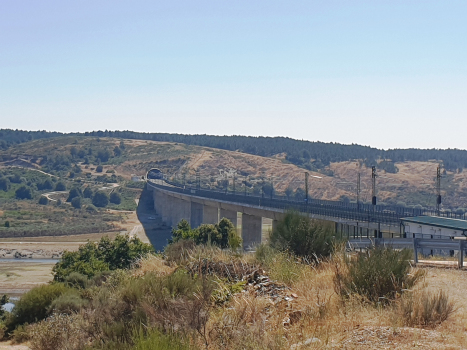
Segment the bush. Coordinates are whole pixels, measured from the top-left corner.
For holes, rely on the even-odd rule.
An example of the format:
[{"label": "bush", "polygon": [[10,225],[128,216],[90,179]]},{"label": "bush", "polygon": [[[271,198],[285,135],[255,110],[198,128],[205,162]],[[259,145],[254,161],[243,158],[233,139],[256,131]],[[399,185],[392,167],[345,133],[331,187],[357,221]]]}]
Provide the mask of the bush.
[{"label": "bush", "polygon": [[396,295],[401,294],[403,289],[409,289],[416,283],[423,274],[422,269],[413,274],[408,274],[411,268],[410,261],[413,252],[409,250],[395,250],[390,247],[372,247],[365,252],[359,253],[354,258],[344,257],[343,261],[343,265],[336,263],[336,267],[334,281],[337,293],[343,296],[347,296],[351,294],[355,294],[359,295],[373,303],[379,303],[386,304],[395,299]]},{"label": "bush", "polygon": [[301,215],[297,212],[287,212],[283,220],[279,222],[276,228],[271,234],[270,241],[272,246],[282,251],[288,251],[298,256],[307,257],[313,260],[329,256],[333,252],[334,244],[335,229],[333,223],[311,219]]},{"label": "bush", "polygon": [[97,212],[97,208],[94,205],[90,204],[86,206],[86,211],[90,212],[91,213],[95,213]]},{"label": "bush", "polygon": [[61,295],[52,302],[49,308],[49,314],[55,313],[62,314],[66,314],[70,315],[79,311],[86,306],[89,302],[86,300],[81,298],[77,291],[69,292]]},{"label": "bush", "polygon": [[66,191],[66,187],[65,183],[64,183],[60,181],[58,182],[57,183],[55,187],[55,191]]},{"label": "bush", "polygon": [[55,284],[45,285],[33,288],[22,296],[13,309],[6,321],[7,330],[10,332],[20,325],[27,323],[33,323],[45,319],[49,314],[49,308],[53,301],[55,299],[69,290],[64,284],[56,283]]},{"label": "bush", "polygon": [[109,202],[109,198],[107,194],[106,193],[102,191],[99,191],[95,193],[92,199],[92,204],[97,207],[105,207],[107,206]]},{"label": "bush", "polygon": [[164,252],[166,256],[166,260],[169,262],[174,262],[180,265],[181,264],[189,259],[190,254],[196,245],[193,239],[180,239],[166,246]]},{"label": "bush", "polygon": [[76,209],[80,209],[82,205],[82,202],[81,197],[77,196],[79,197],[74,197],[71,201],[71,205]]},{"label": "bush", "polygon": [[416,291],[414,294],[406,295],[400,300],[399,307],[399,312],[405,326],[413,327],[417,326],[434,328],[449,318],[455,310],[454,302],[450,301],[448,295],[443,291],[441,290],[437,292],[433,293],[425,291]]},{"label": "bush", "polygon": [[98,165],[96,168],[96,172],[101,173],[103,172],[103,166],[102,165]]},{"label": "bush", "polygon": [[118,205],[121,203],[121,197],[119,193],[115,191],[114,190],[111,194],[109,199],[110,203],[112,203]]},{"label": "bush", "polygon": [[83,193],[83,197],[86,198],[92,198],[93,193],[92,189],[88,186],[84,189]]},{"label": "bush", "polygon": [[133,338],[134,346],[132,350],[186,350],[195,349],[195,347],[191,346],[187,340],[179,334],[168,333],[164,334],[160,330],[156,329],[151,329],[145,332],[141,327],[139,331],[134,333]]},{"label": "bush", "polygon": [[81,190],[77,187],[75,187],[70,190],[69,195],[66,201],[69,202],[71,202],[73,199],[74,198],[83,196],[82,195]]},{"label": "bush", "polygon": [[6,222],[5,220],[4,227],[9,228],[10,226],[10,222],[7,220]]},{"label": "bush", "polygon": [[43,196],[41,196],[38,203],[41,205],[47,205],[49,201],[47,197]]},{"label": "bush", "polygon": [[31,188],[28,187],[23,185],[24,186],[19,187],[15,192],[15,197],[18,199],[31,199],[33,198],[33,194]]},{"label": "bush", "polygon": [[54,314],[45,320],[37,324],[31,326],[29,333],[31,338],[31,348],[35,350],[54,350],[59,349],[76,350],[85,348],[87,338],[86,337],[79,328],[78,316],[74,315],[70,316],[62,314]]},{"label": "bush", "polygon": [[89,280],[87,276],[84,275],[77,272],[71,272],[65,279],[65,284],[70,287],[79,289],[83,289],[87,288],[89,284]]},{"label": "bush", "polygon": [[99,274],[104,271],[119,269],[127,269],[137,260],[147,255],[153,251],[153,246],[142,242],[139,238],[135,237],[131,238],[127,235],[117,235],[112,242],[108,237],[103,237],[98,243],[90,242],[80,246],[78,251],[74,252],[65,252],[60,260],[53,268],[54,276],[54,280],[63,282],[68,277],[75,272],[91,278]]},{"label": "bush", "polygon": [[229,247],[229,242],[232,242],[235,250],[241,245],[242,239],[237,233],[235,228],[229,219],[223,218],[217,225],[207,224],[203,224],[195,229],[191,229],[190,225],[187,220],[183,219],[177,224],[177,227],[172,230],[172,238],[170,243],[176,242],[180,240],[192,240],[197,244],[212,244],[224,249],[225,248]]},{"label": "bush", "polygon": [[9,179],[5,177],[1,177],[0,180],[0,190],[7,192],[10,188],[10,183]]}]

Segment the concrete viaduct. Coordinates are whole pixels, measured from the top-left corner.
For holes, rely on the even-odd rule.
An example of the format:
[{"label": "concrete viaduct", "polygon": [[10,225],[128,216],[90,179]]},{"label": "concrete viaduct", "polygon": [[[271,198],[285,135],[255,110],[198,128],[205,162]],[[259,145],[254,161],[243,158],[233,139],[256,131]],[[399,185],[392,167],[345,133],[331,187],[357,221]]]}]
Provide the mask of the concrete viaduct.
[{"label": "concrete viaduct", "polygon": [[[272,220],[272,230],[283,217],[290,204],[282,200],[270,200],[265,198],[250,196],[232,195],[211,191],[192,188],[184,188],[170,185],[166,180],[151,180],[147,182],[149,190],[153,191],[154,207],[156,212],[168,226],[175,226],[180,220],[185,219],[190,223],[191,227],[197,227],[202,224],[217,224],[221,218],[228,218],[239,231],[239,216],[241,219],[241,234],[244,244],[244,248],[252,247],[262,242],[262,236],[263,218]],[[330,206],[304,206],[298,208],[298,211],[308,211],[308,217],[336,222],[336,231],[349,236],[357,234],[363,237],[376,237],[381,230],[390,231],[391,224],[394,231],[399,231],[399,218],[383,213],[379,213],[384,216],[370,219],[367,212],[351,210]],[[386,222],[380,221],[386,217]]]},{"label": "concrete viaduct", "polygon": [[165,223],[170,226],[176,225],[180,220],[185,219],[190,223],[191,227],[197,227],[202,224],[216,224],[223,218],[229,219],[237,229],[238,227],[238,213],[241,213],[241,234],[245,248],[250,247],[261,243],[262,237],[262,228],[263,218],[271,219],[273,229],[278,221],[282,219],[284,215],[284,209],[267,208],[259,206],[231,202],[197,196],[195,191],[186,193],[182,193],[171,191],[170,188],[163,188],[148,182],[148,188],[151,188],[153,192],[154,206],[156,213],[160,215]]}]

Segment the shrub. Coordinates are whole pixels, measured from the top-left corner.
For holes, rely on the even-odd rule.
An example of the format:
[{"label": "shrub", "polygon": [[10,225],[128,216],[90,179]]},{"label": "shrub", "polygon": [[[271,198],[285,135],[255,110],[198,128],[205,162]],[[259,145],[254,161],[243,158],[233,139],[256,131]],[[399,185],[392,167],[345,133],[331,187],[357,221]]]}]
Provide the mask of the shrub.
[{"label": "shrub", "polygon": [[24,186],[19,187],[15,192],[15,197],[18,199],[32,199],[33,195],[31,188],[23,185]]},{"label": "shrub", "polygon": [[82,205],[82,202],[81,197],[77,196],[79,197],[74,197],[71,201],[71,205],[76,209],[80,209]]},{"label": "shrub", "polygon": [[55,191],[66,191],[66,187],[65,183],[64,183],[60,181],[58,182],[57,183],[55,187]]},{"label": "shrub", "polygon": [[174,262],[178,264],[182,264],[182,262],[187,261],[191,252],[194,248],[196,244],[195,244],[194,240],[190,239],[181,239],[166,246],[164,252],[166,256],[166,260],[169,262]]},{"label": "shrub", "polygon": [[70,287],[79,289],[83,289],[87,288],[89,284],[89,280],[87,276],[84,275],[77,272],[71,272],[65,279],[65,284]]},{"label": "shrub", "polygon": [[114,204],[119,205],[121,202],[121,197],[119,193],[115,191],[113,191],[110,196],[109,201]]},{"label": "shrub", "polygon": [[301,215],[297,212],[287,212],[283,220],[279,222],[276,228],[271,234],[270,240],[273,247],[283,251],[289,251],[298,256],[308,257],[312,259],[317,259],[328,256],[333,252],[335,231],[333,224],[325,221],[310,219]]},{"label": "shrub", "polygon": [[22,296],[21,298],[16,304],[6,321],[6,325],[9,332],[10,332],[18,326],[27,323],[33,323],[42,320],[48,316],[49,312],[49,308],[53,301],[55,299],[69,290],[64,284],[56,283],[55,284],[45,285],[33,288]]},{"label": "shrub", "polygon": [[31,338],[31,348],[34,350],[54,350],[58,349],[75,350],[82,349],[85,347],[87,337],[79,328],[78,316],[74,315],[54,314],[45,320],[37,324],[31,326],[29,333]]},{"label": "shrub", "polygon": [[83,193],[83,197],[86,198],[92,198],[93,193],[92,189],[88,186],[84,189]]},{"label": "shrub", "polygon": [[103,166],[102,165],[98,165],[96,168],[96,172],[101,173],[103,172]]},{"label": "shrub", "polygon": [[43,196],[41,196],[38,203],[41,205],[47,205],[49,201],[47,197]]},{"label": "shrub", "polygon": [[69,195],[66,201],[69,202],[70,202],[76,197],[81,197],[82,194],[80,189],[78,187],[74,187],[70,190]]},{"label": "shrub", "polygon": [[392,300],[405,289],[411,288],[419,279],[423,273],[422,269],[412,274],[408,274],[411,268],[410,259],[412,255],[412,251],[408,250],[395,250],[390,247],[372,247],[365,252],[357,254],[354,258],[344,257],[343,264],[336,263],[334,281],[337,293],[343,296],[351,294],[356,294],[361,296],[373,303],[379,303],[386,304]]},{"label": "shrub", "polygon": [[403,296],[400,301],[399,306],[399,312],[405,326],[413,327],[417,326],[433,328],[448,319],[455,310],[455,306],[453,302],[449,300],[448,294],[441,290],[434,293],[430,292],[424,291],[417,291],[412,294]]},{"label": "shrub", "polygon": [[107,194],[106,193],[102,191],[99,191],[95,193],[92,199],[92,204],[97,207],[105,207],[107,206],[109,202],[109,198]]},{"label": "shrub", "polygon": [[132,350],[186,350],[195,349],[195,347],[190,345],[189,343],[182,335],[174,333],[169,333],[163,334],[160,330],[156,329],[151,329],[145,332],[140,327],[139,331],[134,332],[133,338],[134,346]]},{"label": "shrub", "polygon": [[55,313],[62,314],[66,314],[70,315],[79,311],[89,303],[87,300],[81,298],[77,291],[71,291],[61,295],[52,302],[49,308],[49,314]]},{"label": "shrub", "polygon": [[86,206],[86,211],[93,213],[97,212],[97,208],[94,205],[90,204]]},{"label": "shrub", "polygon": [[9,179],[5,177],[1,177],[0,180],[0,190],[7,192],[10,188],[10,181]]},{"label": "shrub", "polygon": [[30,338],[29,332],[28,325],[19,325],[12,333],[13,342],[16,343],[23,343],[29,340]]},{"label": "shrub", "polygon": [[4,227],[9,228],[10,226],[10,221],[7,220],[6,222],[5,220]]},{"label": "shrub", "polygon": [[269,246],[262,244],[257,247],[255,253],[256,259],[260,262],[264,269],[268,271],[268,275],[274,280],[287,284],[290,284],[297,280],[302,276],[303,270],[307,265],[302,264],[292,255],[286,252],[280,252]]},{"label": "shrub", "polygon": [[170,243],[176,242],[180,240],[192,240],[197,244],[212,244],[222,248],[228,248],[230,240],[235,247],[236,250],[241,245],[242,239],[237,233],[235,228],[229,219],[223,218],[217,225],[207,224],[203,224],[193,230],[186,219],[182,219],[172,231],[172,238]]},{"label": "shrub", "polygon": [[127,269],[137,260],[146,256],[153,251],[153,247],[149,244],[143,243],[139,238],[135,237],[131,238],[127,235],[117,235],[113,241],[107,237],[103,237],[98,243],[90,242],[80,246],[78,251],[74,252],[65,252],[60,260],[53,268],[54,276],[54,280],[59,281],[63,281],[75,271],[90,278],[104,271],[119,269]]}]

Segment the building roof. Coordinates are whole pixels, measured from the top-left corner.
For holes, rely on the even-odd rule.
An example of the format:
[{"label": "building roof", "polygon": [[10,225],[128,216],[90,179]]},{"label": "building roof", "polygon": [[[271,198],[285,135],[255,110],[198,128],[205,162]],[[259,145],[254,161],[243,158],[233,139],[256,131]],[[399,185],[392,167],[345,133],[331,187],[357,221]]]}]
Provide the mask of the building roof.
[{"label": "building roof", "polygon": [[465,220],[441,217],[431,216],[419,216],[417,217],[412,217],[402,218],[401,220],[405,222],[409,222],[413,223],[422,224],[452,229],[456,230],[467,231],[467,221]]}]

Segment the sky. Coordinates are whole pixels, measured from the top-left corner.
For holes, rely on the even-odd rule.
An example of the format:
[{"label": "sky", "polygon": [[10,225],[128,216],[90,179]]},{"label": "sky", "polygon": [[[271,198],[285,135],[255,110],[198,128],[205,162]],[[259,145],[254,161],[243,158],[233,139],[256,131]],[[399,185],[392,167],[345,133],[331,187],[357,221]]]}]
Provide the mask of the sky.
[{"label": "sky", "polygon": [[356,143],[381,148],[467,148],[467,38],[467,1],[374,0],[370,1],[258,0],[213,1],[203,0],[100,1],[0,0],[0,128],[70,132],[100,130],[129,130],[146,132],[227,135],[280,136],[313,141]]}]

